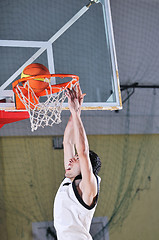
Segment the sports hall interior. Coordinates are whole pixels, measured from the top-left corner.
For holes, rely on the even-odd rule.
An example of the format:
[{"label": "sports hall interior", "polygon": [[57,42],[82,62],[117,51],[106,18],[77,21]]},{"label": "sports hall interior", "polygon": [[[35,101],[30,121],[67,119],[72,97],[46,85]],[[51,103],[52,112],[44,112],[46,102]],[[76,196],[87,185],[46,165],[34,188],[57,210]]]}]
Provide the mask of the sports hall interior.
[{"label": "sports hall interior", "polygon": [[[158,59],[159,53],[158,41],[159,37],[159,0],[110,0],[113,27],[122,101],[122,109],[114,111],[103,110],[83,110],[81,116],[88,138],[90,148],[99,154],[102,162],[102,167],[100,172],[101,182],[99,201],[93,221],[101,220],[101,224],[94,225],[93,239],[128,240],[154,240],[159,239],[159,189],[158,185],[159,179],[159,81],[159,63]],[[53,219],[53,203],[56,192],[64,176],[63,155],[63,134],[70,115],[69,110],[64,110],[61,115],[62,123],[50,127],[40,128],[36,131],[31,132],[29,119],[7,124],[0,128],[0,240],[28,240],[41,239],[35,237],[36,233],[34,227],[39,226],[41,233],[45,235],[45,239],[56,239],[50,224]],[[57,0],[38,0],[0,0],[0,8],[2,12],[0,19],[0,35],[2,40],[9,39],[47,41],[51,36],[51,27],[53,23],[51,19],[52,9],[56,6],[64,4],[63,16],[57,14],[56,21],[60,21],[61,16],[64,20],[69,20],[68,15],[71,11],[77,12],[83,6],[88,4],[89,0],[76,0],[77,4],[72,0]],[[4,78],[8,78],[22,63],[22,58],[26,59],[33,54],[35,49],[28,50],[0,46],[1,59],[0,64],[0,85],[4,83]],[[86,91],[87,95],[95,93],[98,85],[107,86],[106,78],[99,84],[98,79],[98,71],[96,76],[92,76],[92,81]],[[85,75],[94,68],[96,63],[89,64],[85,58]],[[71,53],[73,56],[74,48],[69,56],[65,56],[64,60],[68,62],[71,70]],[[100,2],[92,5],[89,11],[96,11],[96,7],[100,8]],[[37,60],[45,65],[45,52]],[[93,54],[95,50],[93,40],[88,43]],[[58,71],[67,71],[64,61]],[[82,15],[83,26],[87,26],[87,20]],[[73,73],[78,75],[78,65]],[[58,52],[55,61],[59,61],[60,57]],[[59,27],[54,26],[53,31],[56,32]],[[48,30],[43,22],[48,22]],[[68,48],[63,43],[62,49]],[[36,38],[32,39],[34,31]],[[84,39],[87,43],[87,33]],[[101,66],[95,70],[101,71]],[[14,14],[14,22],[11,21]],[[82,64],[79,69],[82,71]],[[33,15],[32,23],[30,19]]]}]

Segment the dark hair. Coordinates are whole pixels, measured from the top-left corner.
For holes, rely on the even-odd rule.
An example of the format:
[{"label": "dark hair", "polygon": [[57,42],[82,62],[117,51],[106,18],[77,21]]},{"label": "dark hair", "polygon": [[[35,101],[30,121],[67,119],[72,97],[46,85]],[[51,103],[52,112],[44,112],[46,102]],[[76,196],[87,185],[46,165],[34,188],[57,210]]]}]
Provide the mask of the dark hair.
[{"label": "dark hair", "polygon": [[96,153],[91,150],[89,150],[89,155],[93,170],[93,172],[96,176],[97,175],[101,167],[101,161],[99,157]]}]

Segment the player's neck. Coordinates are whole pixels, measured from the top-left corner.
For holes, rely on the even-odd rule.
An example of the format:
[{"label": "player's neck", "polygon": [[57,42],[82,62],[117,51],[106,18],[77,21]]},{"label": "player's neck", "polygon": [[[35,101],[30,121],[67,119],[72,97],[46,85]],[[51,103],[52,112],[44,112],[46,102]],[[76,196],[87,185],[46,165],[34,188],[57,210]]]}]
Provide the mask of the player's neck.
[{"label": "player's neck", "polygon": [[[76,181],[76,182],[80,182],[82,178],[81,174],[80,174],[75,177],[67,177],[73,182],[75,179]],[[78,179],[80,181],[77,181]]]}]

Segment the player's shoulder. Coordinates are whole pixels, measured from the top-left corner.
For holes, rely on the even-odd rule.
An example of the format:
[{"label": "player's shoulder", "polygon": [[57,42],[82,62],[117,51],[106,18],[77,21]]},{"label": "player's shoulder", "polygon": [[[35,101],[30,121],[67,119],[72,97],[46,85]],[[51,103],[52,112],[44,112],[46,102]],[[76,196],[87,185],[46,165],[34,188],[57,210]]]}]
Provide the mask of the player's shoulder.
[{"label": "player's shoulder", "polygon": [[64,186],[67,186],[71,184],[72,183],[71,179],[67,178],[64,178],[61,183],[59,187],[60,188]]}]

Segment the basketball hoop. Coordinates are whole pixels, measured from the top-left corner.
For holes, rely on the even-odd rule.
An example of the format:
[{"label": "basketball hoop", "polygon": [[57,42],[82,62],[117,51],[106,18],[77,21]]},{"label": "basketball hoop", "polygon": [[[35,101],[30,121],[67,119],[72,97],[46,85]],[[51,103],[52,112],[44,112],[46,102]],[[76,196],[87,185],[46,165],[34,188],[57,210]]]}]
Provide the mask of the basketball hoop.
[{"label": "basketball hoop", "polygon": [[[67,88],[71,88],[77,84],[79,80],[79,77],[75,75],[65,74],[46,74],[44,75],[39,75],[23,78],[17,80],[12,84],[14,93],[15,93],[16,108],[20,110],[21,109],[26,109],[28,112],[30,117],[31,129],[32,131],[37,130],[38,127],[52,126],[54,124],[59,124],[61,121],[61,114],[63,102],[65,101],[66,95],[65,93]],[[60,79],[67,78],[71,78],[71,80],[69,81],[57,84],[51,85],[50,80],[51,77],[62,78]],[[42,81],[34,80],[38,78],[43,78],[46,80]],[[41,101],[43,96],[46,96],[46,101]],[[39,82],[41,87],[39,89]]]}]

